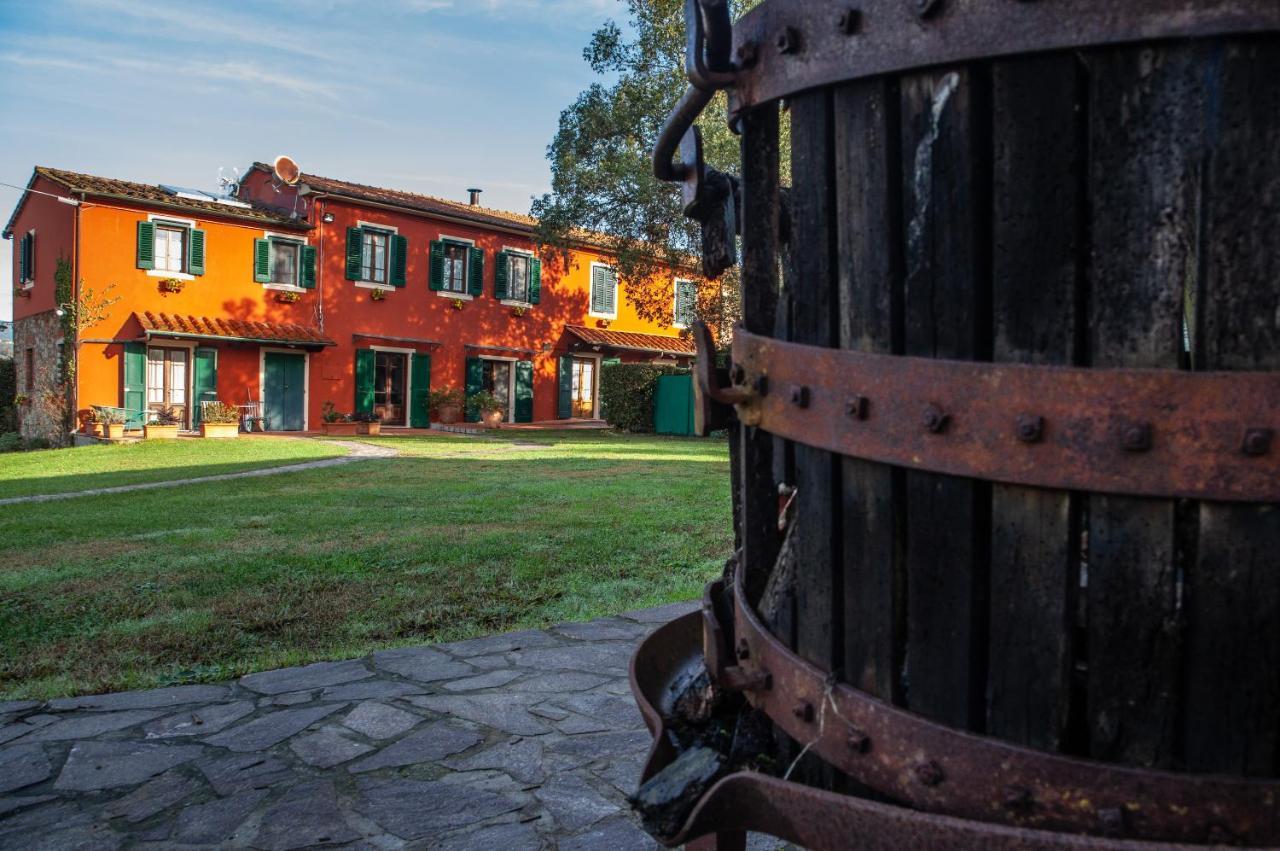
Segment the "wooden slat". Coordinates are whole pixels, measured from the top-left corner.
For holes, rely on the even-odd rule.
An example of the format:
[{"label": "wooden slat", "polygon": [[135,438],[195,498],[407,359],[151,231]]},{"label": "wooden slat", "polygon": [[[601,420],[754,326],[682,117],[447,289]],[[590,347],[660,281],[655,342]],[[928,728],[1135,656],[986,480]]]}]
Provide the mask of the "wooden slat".
[{"label": "wooden slat", "polygon": [[[989,207],[987,82],[972,68],[956,68],[905,77],[901,89],[905,259],[904,348],[907,355],[979,360],[989,352]],[[959,727],[980,727],[984,654],[986,567],[989,544],[989,486],[972,481],[910,471],[906,475],[907,594],[908,630],[906,654],[907,706],[928,717]]]},{"label": "wooden slat", "polygon": [[[1202,76],[1211,93],[1204,118],[1206,151],[1203,208],[1202,276],[1199,289],[1183,302],[1192,308],[1193,365],[1200,370],[1280,370],[1280,143],[1280,54],[1274,41],[1233,45],[1209,55]],[[1187,576],[1185,763],[1189,769],[1274,777],[1280,738],[1280,506],[1228,506],[1200,504],[1197,554]]]},{"label": "wooden slat", "polygon": [[[830,92],[820,91],[800,96],[791,102],[792,153],[791,232],[791,338],[798,342],[827,346],[837,344],[836,317],[832,104]],[[796,619],[797,651],[811,662],[829,671],[840,664],[837,639],[841,625],[839,575],[835,568],[838,543],[836,456],[805,446],[795,446],[796,507],[799,533],[797,543],[797,610],[803,614]],[[791,394],[792,387],[770,387],[769,392]]]},{"label": "wooden slat", "polygon": [[[1178,368],[1181,333],[1181,287],[1196,272],[1199,142],[1202,96],[1194,47],[1148,47],[1100,51],[1090,55],[1090,173],[1092,261],[1090,295],[1091,359],[1096,367]],[[1175,505],[1173,501],[1093,495],[1089,506],[1088,603],[1088,747],[1094,757],[1140,765],[1170,766],[1175,760],[1178,716],[1179,626]]]},{"label": "wooden slat", "polygon": [[[834,97],[838,238],[839,346],[882,353],[901,352],[902,302],[901,162],[899,152],[899,93],[895,82],[880,79],[856,83],[837,90]],[[841,462],[843,548],[841,554],[843,581],[845,678],[856,686],[885,699],[900,700],[904,589],[904,473],[888,466],[845,457]]]},{"label": "wooden slat", "polygon": [[[993,147],[992,294],[995,360],[1044,364],[1074,364],[1078,317],[1077,288],[1083,257],[1083,115],[1077,64],[1073,56],[1056,55],[997,62],[992,67],[992,109]],[[992,489],[991,600],[987,726],[988,733],[1051,751],[1060,750],[1068,717],[1079,546],[1078,512],[1067,492],[996,484]]]}]

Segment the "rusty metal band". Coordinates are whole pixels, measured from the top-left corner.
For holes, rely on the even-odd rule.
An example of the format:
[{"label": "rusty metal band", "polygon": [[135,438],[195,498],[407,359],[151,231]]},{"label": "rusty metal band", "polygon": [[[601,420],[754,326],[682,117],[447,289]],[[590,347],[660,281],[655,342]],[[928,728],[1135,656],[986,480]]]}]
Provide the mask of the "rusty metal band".
[{"label": "rusty metal band", "polygon": [[1007,0],[767,0],[743,16],[733,27],[733,57],[737,67],[730,102],[731,114],[809,89],[886,73],[1022,54],[1168,39],[1280,32],[1280,4],[1267,0],[1040,0],[1031,3]]},{"label": "rusty metal band", "polygon": [[[1088,849],[1092,851],[1148,851],[1153,848],[1193,848],[1189,846],[1151,843],[1111,837],[1086,836],[957,818],[924,812],[825,791],[759,774],[739,772],[719,780],[695,805],[678,834],[659,838],[667,847],[675,847],[712,833],[739,830],[764,832],[815,851],[843,849],[942,849],[971,848],[998,851],[1021,849]],[[664,715],[669,714],[673,673],[695,664],[700,668],[700,644],[707,621],[696,611],[663,625],[644,639],[631,662],[632,691],[654,740],[642,779],[650,779],[677,756],[666,730]]]},{"label": "rusty metal band", "polygon": [[1210,842],[1271,846],[1280,843],[1280,781],[1140,769],[1053,754],[951,728],[881,701],[846,684],[831,682],[828,674],[791,652],[761,624],[744,596],[740,571],[733,591],[737,665],[711,676],[764,684],[746,690],[747,699],[788,735],[857,782],[891,799],[923,811],[1026,828],[1122,836],[1150,841],[1201,843]]},{"label": "rusty metal band", "polygon": [[1271,444],[1280,427],[1280,372],[1195,373],[1172,370],[1094,369],[945,360],[875,354],[795,344],[736,330],[733,345],[739,419],[781,437],[836,453],[918,470],[1040,487],[1133,495],[1229,501],[1280,502],[1280,449]]}]

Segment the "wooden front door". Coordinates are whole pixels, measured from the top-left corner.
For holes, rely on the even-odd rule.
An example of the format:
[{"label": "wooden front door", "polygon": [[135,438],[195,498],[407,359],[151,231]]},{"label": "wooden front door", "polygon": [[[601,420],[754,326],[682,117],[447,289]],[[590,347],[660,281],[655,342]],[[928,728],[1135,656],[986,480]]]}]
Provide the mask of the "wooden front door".
[{"label": "wooden front door", "polygon": [[306,362],[305,355],[279,352],[265,352],[263,367],[263,414],[266,420],[266,428],[275,431],[301,431],[304,427],[304,409]]},{"label": "wooden front door", "polygon": [[591,418],[594,414],[596,363],[595,359],[575,358],[573,362],[572,407],[572,416],[576,418]]},{"label": "wooden front door", "polygon": [[373,410],[383,424],[402,426],[408,424],[406,420],[406,394],[407,356],[402,353],[377,351],[375,355],[375,370]]},{"label": "wooden front door", "polygon": [[188,404],[189,360],[190,351],[184,348],[148,347],[147,354],[146,389],[148,410],[156,411],[168,407],[179,417],[179,422],[186,425]]}]

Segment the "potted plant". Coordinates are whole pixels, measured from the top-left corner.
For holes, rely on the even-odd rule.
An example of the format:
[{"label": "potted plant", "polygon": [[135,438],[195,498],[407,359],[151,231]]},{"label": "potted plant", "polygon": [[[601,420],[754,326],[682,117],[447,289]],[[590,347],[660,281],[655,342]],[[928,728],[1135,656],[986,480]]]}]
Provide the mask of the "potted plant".
[{"label": "potted plant", "polygon": [[377,415],[371,412],[361,412],[354,414],[352,418],[356,424],[356,433],[358,434],[375,436],[380,434],[381,422]]},{"label": "potted plant", "polygon": [[170,406],[165,406],[153,412],[150,420],[144,424],[144,439],[177,439],[180,420],[178,413]]},{"label": "potted plant", "polygon": [[497,428],[505,419],[505,406],[493,394],[486,391],[482,391],[470,397],[469,404],[479,415],[481,423],[488,428]]},{"label": "potted plant", "polygon": [[462,310],[465,304],[464,300],[460,298],[453,298],[451,301],[452,307],[456,310]]},{"label": "potted plant", "polygon": [[520,305],[511,306],[510,315],[517,318],[523,317],[526,313],[528,309],[526,306]]},{"label": "potted plant", "polygon": [[31,288],[22,286],[16,286],[14,289],[14,295],[18,298],[31,298]]},{"label": "potted plant", "polygon": [[124,428],[126,418],[123,410],[116,408],[105,408],[99,408],[99,419],[103,424],[103,434],[108,439],[114,440],[123,438]]},{"label": "potted plant", "polygon": [[290,291],[277,291],[275,294],[275,300],[280,303],[289,304],[295,303],[300,300],[301,296],[299,293]]},{"label": "potted plant", "polygon": [[81,423],[81,429],[83,434],[90,436],[96,435],[101,437],[102,429],[101,424],[98,419],[97,411],[93,408],[88,408],[78,411],[78,415]]},{"label": "potted plant", "polygon": [[370,297],[371,301],[379,302],[386,300],[386,291],[382,289],[374,289],[370,291]]},{"label": "potted plant", "polygon": [[180,279],[171,277],[162,279],[159,283],[159,287],[161,291],[176,294],[181,292],[185,285],[184,281]]},{"label": "potted plant", "polygon": [[203,404],[201,414],[201,436],[208,438],[234,438],[238,436],[240,421],[240,412],[235,406],[219,401]]},{"label": "potted plant", "polygon": [[327,435],[356,435],[357,424],[353,421],[351,414],[337,411],[332,401],[326,401],[323,406],[322,421],[323,433]]},{"label": "potted plant", "polygon": [[441,424],[453,424],[461,421],[465,396],[460,389],[452,387],[446,387],[436,390],[430,390],[428,400],[428,409],[430,414],[434,414]]}]

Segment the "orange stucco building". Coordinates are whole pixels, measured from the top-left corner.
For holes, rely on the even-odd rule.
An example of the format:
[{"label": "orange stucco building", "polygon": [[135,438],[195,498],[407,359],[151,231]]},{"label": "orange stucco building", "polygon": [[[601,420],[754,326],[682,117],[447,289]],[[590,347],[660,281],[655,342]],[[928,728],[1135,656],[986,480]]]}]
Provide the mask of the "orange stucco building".
[{"label": "orange stucco building", "polygon": [[[201,400],[262,405],[270,431],[318,428],[326,402],[340,412],[366,412],[390,427],[426,427],[428,390],[453,387],[472,395],[485,389],[503,400],[510,422],[599,417],[599,367],[610,359],[688,363],[693,347],[673,321],[695,295],[694,284],[671,276],[673,315],[665,325],[637,317],[605,254],[584,238],[564,264],[558,253],[539,254],[533,238],[536,222],[527,217],[459,202],[306,175],[290,186],[260,163],[246,176],[235,199],[38,167],[3,234],[14,241],[14,331],[24,435],[49,437],[61,427],[40,403],[56,394],[67,361],[75,361],[71,401],[77,411],[96,405],[123,407],[133,427],[160,407],[171,407],[188,428],[197,425]],[[75,335],[63,315],[75,304],[90,305],[94,321]],[[58,261],[62,261],[63,292],[58,293]]]}]

